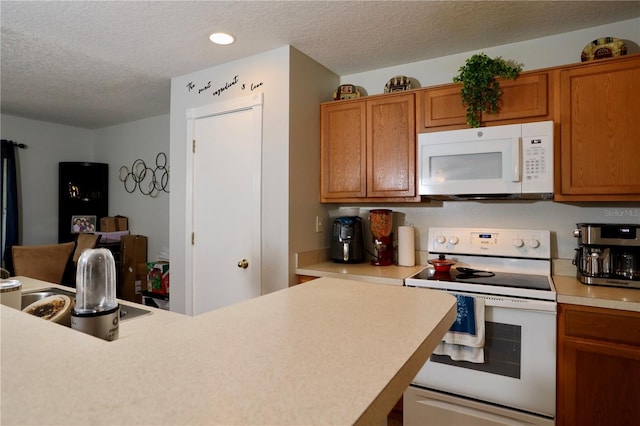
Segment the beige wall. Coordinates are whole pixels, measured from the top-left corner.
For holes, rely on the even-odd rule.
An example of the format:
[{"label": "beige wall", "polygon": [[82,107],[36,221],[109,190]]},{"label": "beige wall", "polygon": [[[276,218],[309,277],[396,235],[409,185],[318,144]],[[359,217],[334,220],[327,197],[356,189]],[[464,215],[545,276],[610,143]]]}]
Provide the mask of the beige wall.
[{"label": "beige wall", "polygon": [[315,216],[323,218],[328,215],[329,205],[319,203],[320,193],[320,102],[331,101],[333,92],[339,84],[338,76],[300,52],[293,48],[291,52],[290,79],[290,107],[289,176],[289,233],[289,283],[295,283],[294,253],[304,252],[326,247],[328,243],[327,223],[324,224],[325,232],[317,233],[315,227]]}]

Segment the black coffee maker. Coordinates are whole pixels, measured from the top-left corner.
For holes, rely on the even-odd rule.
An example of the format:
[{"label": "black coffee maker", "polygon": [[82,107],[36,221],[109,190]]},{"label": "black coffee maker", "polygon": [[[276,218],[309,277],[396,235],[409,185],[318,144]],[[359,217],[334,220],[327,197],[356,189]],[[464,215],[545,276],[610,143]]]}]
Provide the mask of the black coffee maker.
[{"label": "black coffee maker", "polygon": [[339,217],[334,220],[331,240],[330,257],[333,261],[340,263],[360,263],[364,261],[364,249],[362,225],[362,219],[358,216],[348,216],[346,217]]}]

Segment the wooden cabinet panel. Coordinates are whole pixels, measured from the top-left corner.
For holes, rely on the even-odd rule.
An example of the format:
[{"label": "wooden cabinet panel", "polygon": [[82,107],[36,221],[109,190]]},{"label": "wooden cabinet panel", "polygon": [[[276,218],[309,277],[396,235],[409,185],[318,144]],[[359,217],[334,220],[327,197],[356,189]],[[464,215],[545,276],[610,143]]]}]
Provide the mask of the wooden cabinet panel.
[{"label": "wooden cabinet panel", "polygon": [[[552,118],[553,105],[550,93],[550,73],[546,71],[522,73],[516,80],[499,80],[502,92],[500,114],[483,114],[482,120],[485,125],[497,125],[546,120]],[[452,84],[418,91],[418,98],[417,119],[419,131],[433,131],[467,127],[466,120],[466,109],[462,102],[460,92],[462,84]]]},{"label": "wooden cabinet panel", "polygon": [[301,275],[297,275],[297,281],[296,285],[299,284],[300,284],[320,278],[316,276]]},{"label": "wooden cabinet panel", "polygon": [[460,93],[461,88],[461,84],[456,84],[445,87],[425,90],[418,93],[419,98],[420,96],[418,112],[419,111],[418,121],[420,125],[419,129],[422,130],[433,127],[448,126],[457,125],[466,127],[466,108],[464,107]]},{"label": "wooden cabinet panel", "polygon": [[568,336],[624,344],[636,346],[640,347],[640,315],[629,312],[603,309],[598,311],[570,309],[566,309],[564,316],[564,334]]},{"label": "wooden cabinet panel", "polygon": [[637,400],[640,393],[640,346],[638,342],[640,334],[640,313],[582,306],[559,304],[558,337],[558,385],[557,392],[558,406],[556,424],[560,426],[565,425],[619,425],[634,424],[640,416],[640,405]]},{"label": "wooden cabinet panel", "polygon": [[640,377],[640,351],[612,347],[590,343],[568,341],[565,350],[565,362],[570,368],[567,372],[567,383],[562,420],[558,419],[557,425],[626,425],[635,424],[640,418],[640,404],[638,400]]},{"label": "wooden cabinet panel", "polygon": [[321,105],[321,202],[415,202],[420,200],[416,190],[416,159],[415,94],[411,93],[389,94],[353,100],[335,102]]},{"label": "wooden cabinet panel", "polygon": [[555,175],[561,179],[556,189],[556,201],[640,201],[640,119],[640,55],[629,58],[618,58],[565,70],[560,73],[561,113],[560,169]]},{"label": "wooden cabinet panel", "polygon": [[488,122],[492,122],[516,119],[520,122],[524,122],[524,119],[536,118],[540,117],[540,121],[549,115],[549,103],[548,92],[549,90],[547,73],[536,73],[534,74],[524,74],[520,76],[515,80],[500,80],[500,85],[502,92],[500,113],[495,115],[487,114],[483,114],[483,121]]},{"label": "wooden cabinet panel", "polygon": [[326,202],[347,198],[357,198],[366,197],[366,105],[362,102],[343,102],[332,104],[325,104],[321,106],[321,200]]},{"label": "wooden cabinet panel", "polygon": [[367,102],[367,197],[412,197],[416,195],[415,173],[416,165],[415,155],[416,149],[415,110],[414,94],[408,94],[389,98],[381,98]]}]

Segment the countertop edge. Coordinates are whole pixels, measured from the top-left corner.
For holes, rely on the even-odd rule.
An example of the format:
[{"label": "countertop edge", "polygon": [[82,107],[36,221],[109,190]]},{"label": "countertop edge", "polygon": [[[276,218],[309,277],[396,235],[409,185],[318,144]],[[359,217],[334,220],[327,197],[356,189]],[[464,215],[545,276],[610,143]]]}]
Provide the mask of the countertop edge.
[{"label": "countertop edge", "polygon": [[627,288],[592,285],[587,285],[582,283],[574,276],[555,275],[552,277],[557,293],[557,302],[561,303],[621,310],[640,312],[640,289],[633,289]]},{"label": "countertop edge", "polygon": [[323,271],[317,271],[319,270],[301,268],[294,271],[298,275],[314,276],[320,278],[330,278],[347,279],[361,281],[366,281],[380,284],[403,285],[404,279],[402,278],[398,278],[380,277],[346,273]]},{"label": "countertop edge", "polygon": [[403,370],[396,375],[389,383],[386,388],[358,420],[355,425],[367,425],[379,423],[379,419],[385,419],[388,413],[398,400],[397,395],[402,395],[412,382],[431,354],[442,338],[436,336],[444,336],[454,322],[457,316],[457,305],[454,304],[440,322],[433,330],[430,337],[419,347],[411,358],[405,364]]},{"label": "countertop edge", "polygon": [[420,272],[428,267],[428,265],[400,266],[399,265],[379,266],[373,266],[366,262],[353,264],[345,263],[338,263],[330,261],[324,261],[319,263],[309,264],[295,269],[295,273],[298,275],[344,279],[348,279],[360,281],[365,281],[383,284],[403,285],[405,279],[410,277]]}]

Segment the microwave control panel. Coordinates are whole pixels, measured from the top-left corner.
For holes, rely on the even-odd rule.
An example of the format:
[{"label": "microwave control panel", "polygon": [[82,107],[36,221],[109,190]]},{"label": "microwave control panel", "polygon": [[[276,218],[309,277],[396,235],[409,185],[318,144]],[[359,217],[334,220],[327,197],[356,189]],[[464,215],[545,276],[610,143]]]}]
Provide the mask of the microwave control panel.
[{"label": "microwave control panel", "polygon": [[526,123],[522,125],[521,150],[522,148],[522,187],[523,193],[553,193],[554,141],[554,125],[553,121]]},{"label": "microwave control panel", "polygon": [[523,177],[525,181],[538,180],[547,178],[548,167],[553,167],[553,165],[547,163],[547,155],[550,144],[547,140],[549,136],[537,136],[535,137],[530,137],[523,140],[523,156],[524,164]]}]

